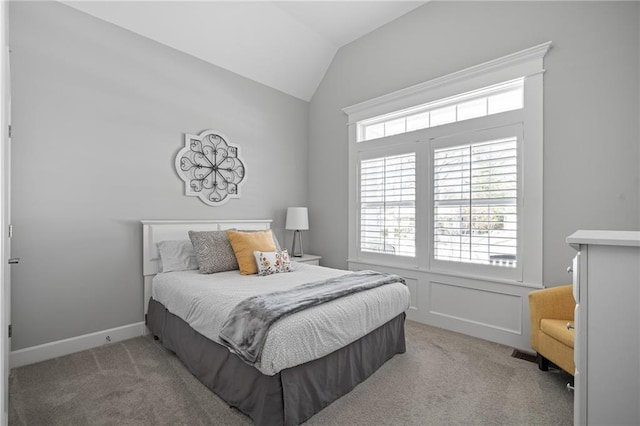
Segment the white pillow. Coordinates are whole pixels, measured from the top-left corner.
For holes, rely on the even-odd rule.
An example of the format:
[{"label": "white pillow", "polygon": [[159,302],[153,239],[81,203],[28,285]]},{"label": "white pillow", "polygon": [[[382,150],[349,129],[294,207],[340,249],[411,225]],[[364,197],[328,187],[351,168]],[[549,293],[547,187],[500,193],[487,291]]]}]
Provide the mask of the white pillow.
[{"label": "white pillow", "polygon": [[161,241],[156,244],[160,257],[160,271],[165,272],[191,270],[198,269],[198,265],[192,243],[190,240],[164,240],[166,241]]},{"label": "white pillow", "polygon": [[264,276],[284,272],[291,272],[294,270],[287,251],[285,248],[284,250],[272,252],[268,252],[254,251],[254,255],[258,269],[258,276]]}]

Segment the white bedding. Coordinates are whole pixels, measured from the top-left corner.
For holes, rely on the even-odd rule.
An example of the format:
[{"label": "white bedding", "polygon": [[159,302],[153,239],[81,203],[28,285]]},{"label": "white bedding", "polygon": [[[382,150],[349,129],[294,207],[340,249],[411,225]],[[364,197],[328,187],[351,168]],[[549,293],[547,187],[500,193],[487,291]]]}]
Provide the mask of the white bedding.
[{"label": "white bedding", "polygon": [[[351,295],[294,314],[280,320],[271,327],[263,349],[261,362],[255,365],[263,374],[272,375],[283,369],[292,367],[326,355],[362,337],[408,309],[410,298],[408,288],[400,283],[394,283]],[[163,304],[170,312],[184,320],[194,329],[211,340],[220,343],[218,335],[223,324],[231,311],[241,300],[254,295],[290,288],[300,284],[338,276],[350,272],[299,263],[295,263],[295,272],[275,274],[261,277],[256,275],[240,275],[239,270],[205,275],[195,271],[160,273],[153,278],[152,289],[152,298]]]}]

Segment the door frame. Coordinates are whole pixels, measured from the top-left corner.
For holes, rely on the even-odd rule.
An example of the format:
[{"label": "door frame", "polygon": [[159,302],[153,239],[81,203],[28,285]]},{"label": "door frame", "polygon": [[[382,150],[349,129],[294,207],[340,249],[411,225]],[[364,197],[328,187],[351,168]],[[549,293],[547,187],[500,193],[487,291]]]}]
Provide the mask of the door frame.
[{"label": "door frame", "polygon": [[0,34],[2,49],[0,53],[0,82],[2,96],[0,100],[0,163],[2,170],[0,174],[0,235],[2,239],[0,246],[1,255],[0,260],[0,364],[2,368],[2,373],[0,379],[0,390],[2,410],[0,416],[0,424],[8,425],[9,362],[10,344],[9,330],[10,318],[10,269],[8,262],[10,255],[10,237],[9,233],[10,215],[10,136],[9,130],[11,113],[9,50],[9,2],[0,1],[0,20],[2,27]]}]

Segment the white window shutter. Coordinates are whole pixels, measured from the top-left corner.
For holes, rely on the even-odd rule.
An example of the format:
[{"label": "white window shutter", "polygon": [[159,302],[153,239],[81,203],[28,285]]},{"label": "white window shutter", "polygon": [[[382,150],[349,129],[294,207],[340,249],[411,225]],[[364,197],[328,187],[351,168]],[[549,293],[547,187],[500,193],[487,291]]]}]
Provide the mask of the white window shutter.
[{"label": "white window shutter", "polygon": [[360,168],[360,250],[364,252],[382,253],[394,255],[415,257],[415,210],[416,188],[416,153],[410,153],[371,159],[361,160]]},{"label": "white window shutter", "polygon": [[434,193],[433,199],[434,205],[433,221],[434,227],[434,259],[439,260],[511,267],[516,267],[517,263],[518,185],[517,138],[513,137],[472,144],[461,145],[434,150],[434,164],[433,171]]}]

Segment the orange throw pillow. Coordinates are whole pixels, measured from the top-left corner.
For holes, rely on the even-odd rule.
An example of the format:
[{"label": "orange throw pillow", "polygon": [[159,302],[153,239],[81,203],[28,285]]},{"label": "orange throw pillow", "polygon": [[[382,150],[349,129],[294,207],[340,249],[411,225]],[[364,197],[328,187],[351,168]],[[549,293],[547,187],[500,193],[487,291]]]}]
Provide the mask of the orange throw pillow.
[{"label": "orange throw pillow", "polygon": [[276,251],[276,249],[271,230],[260,231],[256,232],[245,232],[228,230],[227,235],[236,257],[240,269],[240,273],[244,275],[256,274],[258,270],[253,251],[271,252]]}]

